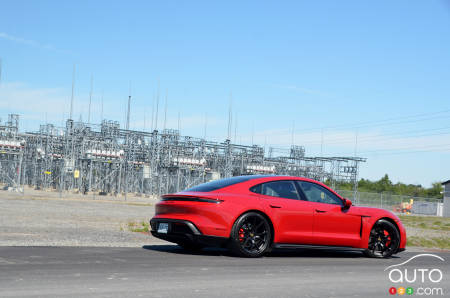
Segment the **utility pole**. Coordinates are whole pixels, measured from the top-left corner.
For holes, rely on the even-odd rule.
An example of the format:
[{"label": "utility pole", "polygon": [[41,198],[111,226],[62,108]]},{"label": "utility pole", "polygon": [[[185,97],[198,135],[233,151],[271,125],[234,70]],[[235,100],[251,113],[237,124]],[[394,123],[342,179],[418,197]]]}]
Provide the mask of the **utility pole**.
[{"label": "utility pole", "polygon": [[324,135],[324,131],[322,127],[321,132],[321,141],[320,154],[321,158],[323,155],[323,149]]},{"label": "utility pole", "polygon": [[228,130],[227,139],[230,140],[231,138],[232,122],[232,93],[230,92],[229,108],[228,123]]},{"label": "utility pole", "polygon": [[126,129],[127,130],[129,130],[130,118],[130,109],[131,95],[129,95],[128,100],[127,118]]},{"label": "utility pole", "polygon": [[144,125],[143,130],[145,133],[146,129],[146,106],[144,109]]},{"label": "utility pole", "polygon": [[126,130],[129,130],[130,126],[129,128],[130,120],[130,111],[131,95],[131,82],[130,80],[129,91],[128,102],[127,117]]},{"label": "utility pole", "polygon": [[234,114],[235,118],[234,137],[234,143],[237,143],[237,132],[238,122],[237,117],[238,119],[237,114],[237,112],[235,112],[235,116]]},{"label": "utility pole", "polygon": [[152,133],[154,129],[154,125],[155,109],[155,93],[153,93],[152,105],[152,109],[151,124],[150,130]]},{"label": "utility pole", "polygon": [[291,147],[295,146],[294,145],[295,129],[295,120],[293,120],[292,127],[291,143]]},{"label": "utility pole", "polygon": [[101,104],[101,117],[100,122],[104,121],[103,120],[103,116],[104,100],[104,92],[102,89]]},{"label": "utility pole", "polygon": [[159,129],[158,128],[158,122],[159,104],[160,88],[160,82],[158,77],[158,84],[156,100],[156,107],[155,124],[155,130]]},{"label": "utility pole", "polygon": [[254,120],[252,123],[252,128],[251,143],[253,147],[254,144]]},{"label": "utility pole", "polygon": [[165,103],[164,118],[163,130],[167,129],[166,128],[167,115],[167,111],[168,95],[168,90],[166,89]]},{"label": "utility pole", "polygon": [[204,138],[206,141],[207,127],[207,119],[208,121],[207,113],[205,113],[205,117],[204,130]]},{"label": "utility pole", "polygon": [[74,91],[75,75],[75,64],[73,65],[73,69],[72,86],[71,100],[70,107],[70,112],[69,119],[73,120],[72,116],[73,118],[73,111],[74,95]]},{"label": "utility pole", "polygon": [[86,122],[90,123],[91,121],[91,104],[92,100],[93,86],[93,75],[91,75],[91,80],[90,91],[89,98],[88,115],[88,121]]}]

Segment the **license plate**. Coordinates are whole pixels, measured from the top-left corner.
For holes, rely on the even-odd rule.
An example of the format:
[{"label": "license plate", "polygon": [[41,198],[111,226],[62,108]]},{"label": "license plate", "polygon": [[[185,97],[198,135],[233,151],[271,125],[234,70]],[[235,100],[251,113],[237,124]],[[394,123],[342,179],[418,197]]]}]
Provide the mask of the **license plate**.
[{"label": "license plate", "polygon": [[169,223],[159,223],[157,232],[160,233],[168,233]]}]

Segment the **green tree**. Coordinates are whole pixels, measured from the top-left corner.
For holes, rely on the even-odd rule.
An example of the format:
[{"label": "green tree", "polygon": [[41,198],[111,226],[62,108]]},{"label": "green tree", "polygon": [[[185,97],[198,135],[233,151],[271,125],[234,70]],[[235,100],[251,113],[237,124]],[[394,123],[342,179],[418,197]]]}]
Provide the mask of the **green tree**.
[{"label": "green tree", "polygon": [[443,196],[442,193],[444,189],[443,188],[442,184],[440,182],[436,182],[432,184],[432,187],[426,190],[427,195],[433,197],[441,197]]},{"label": "green tree", "polygon": [[[371,181],[367,179],[361,178],[358,182],[358,190],[361,192],[374,192],[378,193],[385,192],[393,194],[417,197],[426,197],[441,198],[444,196],[442,194],[443,188],[440,182],[434,182],[431,188],[425,188],[421,185],[407,184],[400,182],[393,184],[388,175],[389,174],[385,174],[380,180],[376,181]],[[336,183],[336,189],[341,190],[353,190],[353,184],[348,182]],[[328,180],[324,183],[330,186],[332,185],[332,181]]]}]

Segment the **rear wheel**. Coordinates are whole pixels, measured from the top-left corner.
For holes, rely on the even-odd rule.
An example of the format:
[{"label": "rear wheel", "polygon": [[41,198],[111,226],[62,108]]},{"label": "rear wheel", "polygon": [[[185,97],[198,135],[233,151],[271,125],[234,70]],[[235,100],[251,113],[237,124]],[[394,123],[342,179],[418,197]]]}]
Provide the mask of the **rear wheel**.
[{"label": "rear wheel", "polygon": [[381,219],[375,224],[370,233],[369,240],[368,249],[364,251],[365,255],[369,257],[380,258],[388,258],[397,251],[400,243],[400,236],[397,228],[394,224],[387,220]]},{"label": "rear wheel", "polygon": [[271,228],[266,218],[261,214],[254,212],[250,212],[242,215],[235,222],[232,229],[230,243],[230,247],[232,252],[239,256],[248,257],[260,257],[269,251],[272,238]]}]

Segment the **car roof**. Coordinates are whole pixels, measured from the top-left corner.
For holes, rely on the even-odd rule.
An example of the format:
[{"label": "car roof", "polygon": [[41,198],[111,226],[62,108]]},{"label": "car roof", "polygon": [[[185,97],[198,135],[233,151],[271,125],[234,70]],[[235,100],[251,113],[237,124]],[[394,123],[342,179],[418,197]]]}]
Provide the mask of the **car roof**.
[{"label": "car roof", "polygon": [[227,178],[216,180],[211,181],[203,184],[198,185],[192,188],[179,192],[179,194],[200,193],[208,193],[212,194],[217,193],[228,192],[233,193],[240,192],[244,189],[249,190],[253,186],[263,183],[274,181],[287,180],[294,180],[310,182],[318,184],[326,188],[339,197],[342,197],[332,189],[326,185],[320,182],[310,178],[294,176],[282,175],[245,175],[243,176],[235,176]]},{"label": "car roof", "polygon": [[241,188],[251,188],[251,187],[259,184],[273,181],[288,180],[293,180],[304,181],[313,183],[321,185],[335,194],[339,197],[341,197],[339,194],[328,186],[321,182],[316,180],[304,177],[295,176],[281,175],[250,175],[254,177],[248,180],[225,187],[217,190],[218,191],[228,191],[233,192],[234,190],[238,191],[243,189]]},{"label": "car roof", "polygon": [[308,178],[302,177],[283,175],[246,175],[242,176],[236,176],[228,178],[221,179],[215,181],[225,181],[228,179],[241,179],[243,180],[217,189],[217,191],[222,190],[230,190],[234,188],[250,187],[254,185],[267,182],[283,180],[298,180],[309,181],[317,183],[318,181],[313,180]]}]

